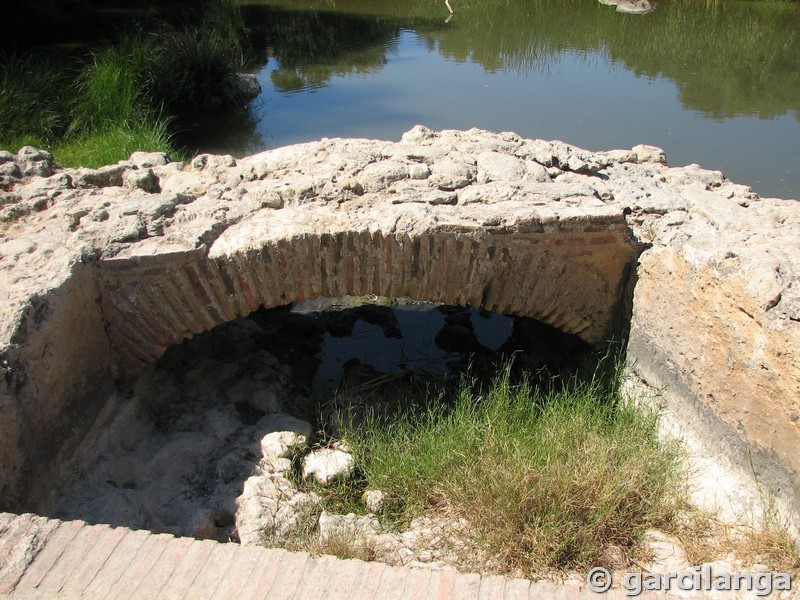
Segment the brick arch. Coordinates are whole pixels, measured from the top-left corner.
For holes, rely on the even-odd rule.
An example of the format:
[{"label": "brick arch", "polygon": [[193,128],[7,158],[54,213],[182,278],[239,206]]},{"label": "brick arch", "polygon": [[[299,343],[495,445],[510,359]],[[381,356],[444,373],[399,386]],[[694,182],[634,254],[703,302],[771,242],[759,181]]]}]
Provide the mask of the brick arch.
[{"label": "brick arch", "polygon": [[610,335],[628,269],[635,253],[623,220],[598,227],[590,222],[540,224],[529,232],[442,227],[413,234],[388,233],[378,230],[296,231],[235,244],[222,243],[187,251],[147,253],[103,260],[99,263],[104,319],[122,371],[130,375],[158,359],[167,348],[217,325],[251,313],[261,306],[270,307],[321,297],[374,295],[477,306],[504,313],[535,318],[595,345]]}]

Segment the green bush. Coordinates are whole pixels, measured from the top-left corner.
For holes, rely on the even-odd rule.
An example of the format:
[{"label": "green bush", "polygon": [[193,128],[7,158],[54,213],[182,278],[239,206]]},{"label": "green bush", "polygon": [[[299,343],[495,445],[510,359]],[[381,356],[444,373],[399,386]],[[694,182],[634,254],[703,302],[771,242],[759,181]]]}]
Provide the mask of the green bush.
[{"label": "green bush", "polygon": [[246,99],[238,82],[238,75],[244,67],[241,50],[236,42],[209,28],[189,28],[184,30],[166,29],[159,35],[154,55],[152,94],[154,103],[162,105],[173,111],[181,111],[198,109],[215,110],[240,106]]}]

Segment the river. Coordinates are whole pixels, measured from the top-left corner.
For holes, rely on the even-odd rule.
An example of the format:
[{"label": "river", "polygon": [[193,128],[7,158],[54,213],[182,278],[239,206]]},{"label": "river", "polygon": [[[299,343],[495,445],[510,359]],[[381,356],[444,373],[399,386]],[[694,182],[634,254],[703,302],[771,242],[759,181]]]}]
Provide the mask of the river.
[{"label": "river", "polygon": [[752,187],[763,196],[800,197],[800,3],[733,0],[656,0],[656,9],[647,15],[626,15],[591,0],[452,0],[454,16],[440,0],[239,0],[241,14],[260,59],[254,70],[264,89],[247,112],[224,118],[217,116],[188,122],[183,140],[195,148],[241,155],[323,137],[362,137],[395,140],[418,122],[433,128],[478,128],[515,132],[525,137],[559,139],[593,150],[630,147],[641,142],[665,148],[670,165],[698,163]]}]

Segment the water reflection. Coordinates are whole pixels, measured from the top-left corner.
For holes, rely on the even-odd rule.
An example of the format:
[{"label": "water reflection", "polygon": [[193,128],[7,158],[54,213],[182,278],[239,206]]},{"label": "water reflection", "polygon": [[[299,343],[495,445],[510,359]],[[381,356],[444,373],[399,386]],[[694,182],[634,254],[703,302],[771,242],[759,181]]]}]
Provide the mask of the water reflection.
[{"label": "water reflection", "polygon": [[456,13],[452,18],[443,0],[164,0],[156,10],[148,0],[107,0],[66,11],[62,2],[46,0],[30,7],[15,3],[11,20],[0,21],[0,46],[7,52],[49,42],[67,45],[89,44],[134,28],[156,33],[165,21],[191,25],[210,24],[244,49],[265,91],[253,104],[229,115],[182,116],[178,122],[179,141],[193,150],[243,155],[287,144],[334,136],[395,139],[418,122],[437,129],[478,127],[516,132],[523,136],[562,139],[594,150],[648,143],[664,147],[672,164],[699,163],[755,188],[760,194],[800,198],[800,68],[800,2],[748,0],[653,0],[657,10],[645,15],[626,15],[592,0],[451,0]]},{"label": "water reflection", "polygon": [[245,18],[251,30],[251,39],[265,43],[264,52],[268,59],[277,63],[277,68],[271,72],[270,79],[275,88],[283,92],[290,93],[318,88],[327,84],[331,78],[372,74],[381,69],[387,62],[387,55],[396,51],[396,42],[399,26],[394,23],[357,15],[343,15],[331,12],[315,12],[287,10],[266,6],[257,8],[247,7]]},{"label": "water reflection", "polygon": [[260,77],[265,90],[254,113],[261,145],[255,142],[248,151],[326,137],[346,136],[397,139],[403,131],[420,122],[434,128],[481,128],[514,131],[524,136],[563,139],[588,148],[628,147],[643,142],[665,147],[672,165],[697,162],[750,185],[763,195],[800,197],[800,72],[795,65],[800,52],[800,4],[795,2],[660,0],[648,15],[626,15],[592,0],[453,0],[456,13],[452,20],[443,1],[415,0],[245,0],[238,5],[249,31],[248,42],[262,58]]},{"label": "water reflection", "polygon": [[737,2],[685,0],[659,0],[656,11],[647,15],[624,15],[607,6],[588,0],[510,0],[502,3],[471,0],[457,1],[455,18],[447,24],[445,6],[429,0],[403,0],[383,3],[372,0],[346,0],[333,3],[314,0],[270,0],[242,4],[248,24],[272,21],[263,31],[273,41],[281,67],[315,73],[302,78],[317,86],[334,75],[372,72],[385,64],[386,53],[395,52],[400,28],[412,29],[444,58],[481,65],[487,72],[512,71],[524,76],[534,71],[550,71],[567,52],[579,51],[589,60],[597,54],[624,65],[638,76],[670,79],[677,84],[683,105],[716,118],[749,115],[770,118],[789,113],[800,120],[800,69],[796,69],[800,48],[800,4],[788,2]]}]

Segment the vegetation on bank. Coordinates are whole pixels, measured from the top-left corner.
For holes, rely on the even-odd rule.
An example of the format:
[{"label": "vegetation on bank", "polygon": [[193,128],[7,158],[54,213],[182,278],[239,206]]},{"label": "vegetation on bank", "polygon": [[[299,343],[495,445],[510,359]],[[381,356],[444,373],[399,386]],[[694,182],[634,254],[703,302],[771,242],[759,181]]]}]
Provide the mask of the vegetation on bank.
[{"label": "vegetation on bank", "polygon": [[609,565],[620,552],[627,557],[647,529],[670,525],[682,503],[681,457],[676,447],[657,440],[657,414],[623,401],[615,383],[599,376],[544,390],[533,388],[526,377],[514,384],[509,366],[500,371],[488,390],[478,390],[473,382],[464,381],[453,399],[442,394],[406,409],[390,418],[369,410],[356,420],[345,414],[343,435],[355,456],[358,479],[315,490],[332,512],[366,512],[360,497],[365,489],[379,490],[386,495],[380,515],[384,525],[404,525],[420,515],[444,515],[455,522],[464,518],[470,525],[460,533],[467,538],[461,564],[484,571],[488,565],[473,563],[480,555],[493,571],[531,575],[542,570],[584,569],[594,565]]},{"label": "vegetation on bank", "polygon": [[134,151],[166,151],[179,156],[182,150],[175,146],[171,124],[175,115],[183,111],[233,109],[241,106],[246,99],[237,78],[243,66],[242,54],[235,42],[211,28],[169,29],[152,35],[138,34],[125,37],[118,43],[90,53],[78,60],[46,56],[4,56],[0,68],[0,148],[15,151],[21,146],[32,145],[50,150],[58,163],[67,166],[99,166],[127,158]]}]

